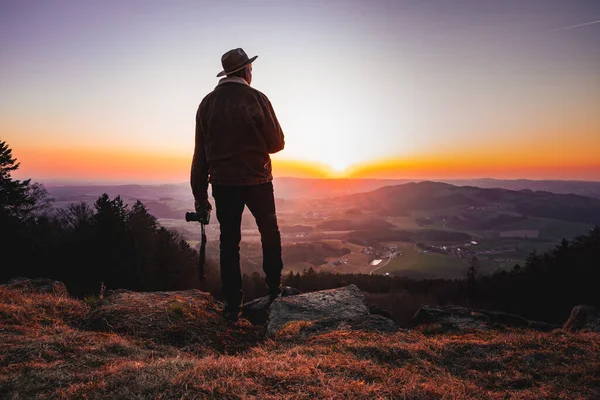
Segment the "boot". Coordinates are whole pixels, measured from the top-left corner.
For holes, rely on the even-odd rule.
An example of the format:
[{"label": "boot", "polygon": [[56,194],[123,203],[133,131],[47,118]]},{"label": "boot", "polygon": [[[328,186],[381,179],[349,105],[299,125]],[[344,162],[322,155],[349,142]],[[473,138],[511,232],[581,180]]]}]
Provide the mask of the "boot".
[{"label": "boot", "polygon": [[281,297],[281,286],[279,286],[275,288],[269,288],[269,301],[272,302],[276,299],[276,298]]},{"label": "boot", "polygon": [[225,305],[223,309],[223,317],[227,320],[233,322],[237,322],[239,318],[240,310],[240,305],[236,303],[225,302]]}]

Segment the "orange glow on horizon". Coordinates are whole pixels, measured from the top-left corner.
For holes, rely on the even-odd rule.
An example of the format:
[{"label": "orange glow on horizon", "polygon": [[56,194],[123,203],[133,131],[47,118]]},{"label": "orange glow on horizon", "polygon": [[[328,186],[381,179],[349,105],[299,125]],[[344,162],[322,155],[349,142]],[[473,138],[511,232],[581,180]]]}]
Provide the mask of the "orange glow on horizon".
[{"label": "orange glow on horizon", "polygon": [[[564,179],[600,180],[600,163],[592,157],[581,156],[576,159],[559,159],[554,155],[533,157],[527,154],[506,156],[501,152],[484,156],[463,154],[430,155],[421,157],[379,160],[351,165],[339,170],[325,163],[273,158],[274,177],[325,178],[425,179],[496,178]],[[191,155],[142,153],[103,149],[55,149],[51,151],[40,148],[19,148],[12,151],[22,165],[15,175],[19,179],[31,178],[42,182],[49,180],[95,182],[156,183],[186,182],[189,178]]]},{"label": "orange glow on horizon", "polygon": [[[154,183],[173,182],[183,182],[188,181],[192,155],[183,156],[176,154],[137,153],[120,150],[96,149],[54,149],[50,151],[43,148],[21,148],[12,150],[21,165],[15,176],[20,179],[73,181],[106,182]],[[329,166],[323,163],[281,159],[273,158],[274,176],[280,176],[306,178],[321,178],[342,177]]]},{"label": "orange glow on horizon", "polygon": [[351,174],[351,178],[396,179],[425,179],[429,180],[444,179],[474,179],[479,178],[561,180],[585,180],[596,181],[600,180],[600,163],[592,164],[566,164],[562,165],[542,164],[491,164],[451,162],[446,163],[425,161],[412,163],[399,160],[389,160],[353,167]]}]

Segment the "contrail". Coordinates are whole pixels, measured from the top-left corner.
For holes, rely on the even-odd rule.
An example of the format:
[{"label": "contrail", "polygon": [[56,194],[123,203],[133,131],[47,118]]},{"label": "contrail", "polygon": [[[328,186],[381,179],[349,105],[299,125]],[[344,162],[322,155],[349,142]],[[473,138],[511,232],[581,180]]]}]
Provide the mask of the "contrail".
[{"label": "contrail", "polygon": [[573,29],[590,25],[599,24],[600,22],[600,20],[596,20],[594,21],[588,22],[570,26],[566,27],[559,28],[552,31],[560,31]]}]

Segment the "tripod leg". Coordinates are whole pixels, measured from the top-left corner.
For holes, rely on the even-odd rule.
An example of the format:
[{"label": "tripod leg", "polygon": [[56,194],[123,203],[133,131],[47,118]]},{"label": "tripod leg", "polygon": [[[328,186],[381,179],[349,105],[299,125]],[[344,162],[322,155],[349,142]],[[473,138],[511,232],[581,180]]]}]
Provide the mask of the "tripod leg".
[{"label": "tripod leg", "polygon": [[199,277],[200,281],[204,281],[206,277],[205,275],[206,249],[206,242],[207,242],[205,230],[205,226],[201,224],[202,233],[201,244],[200,248],[199,261]]}]

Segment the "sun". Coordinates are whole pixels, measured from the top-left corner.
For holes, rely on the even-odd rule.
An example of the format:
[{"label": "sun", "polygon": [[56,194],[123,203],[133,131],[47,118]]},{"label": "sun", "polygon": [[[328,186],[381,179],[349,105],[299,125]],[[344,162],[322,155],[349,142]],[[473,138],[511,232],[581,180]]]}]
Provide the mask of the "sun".
[{"label": "sun", "polygon": [[331,169],[330,175],[334,178],[342,178],[347,177],[350,171],[351,163],[345,160],[335,159],[337,160],[332,160],[328,163]]},{"label": "sun", "polygon": [[348,166],[348,164],[342,161],[338,160],[332,162],[330,162],[330,165],[334,171],[339,172],[344,172]]}]

